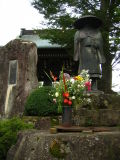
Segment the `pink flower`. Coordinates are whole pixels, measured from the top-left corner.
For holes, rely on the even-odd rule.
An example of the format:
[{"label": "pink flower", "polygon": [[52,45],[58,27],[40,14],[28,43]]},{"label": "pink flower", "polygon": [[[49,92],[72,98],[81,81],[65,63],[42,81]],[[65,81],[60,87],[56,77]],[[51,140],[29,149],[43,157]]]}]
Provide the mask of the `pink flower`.
[{"label": "pink flower", "polygon": [[88,82],[85,82],[85,85],[88,91],[91,91],[91,84],[88,80]]},{"label": "pink flower", "polygon": [[70,75],[68,73],[64,73],[65,80],[69,80],[70,79]]}]

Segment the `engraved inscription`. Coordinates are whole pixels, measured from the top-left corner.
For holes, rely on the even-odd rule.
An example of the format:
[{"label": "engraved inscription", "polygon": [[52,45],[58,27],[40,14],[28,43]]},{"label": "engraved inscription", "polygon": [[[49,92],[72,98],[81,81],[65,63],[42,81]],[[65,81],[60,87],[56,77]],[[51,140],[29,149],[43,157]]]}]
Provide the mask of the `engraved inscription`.
[{"label": "engraved inscription", "polygon": [[8,84],[16,84],[17,74],[17,60],[11,60],[9,63],[9,73]]}]

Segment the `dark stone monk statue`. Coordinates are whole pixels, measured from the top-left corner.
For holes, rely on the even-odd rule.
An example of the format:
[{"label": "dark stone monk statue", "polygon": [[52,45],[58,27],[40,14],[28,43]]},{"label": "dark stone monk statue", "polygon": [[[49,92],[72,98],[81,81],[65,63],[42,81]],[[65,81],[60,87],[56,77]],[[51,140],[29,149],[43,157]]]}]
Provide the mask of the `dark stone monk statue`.
[{"label": "dark stone monk statue", "polygon": [[97,81],[101,76],[101,69],[100,64],[105,63],[105,59],[103,53],[103,42],[101,33],[99,29],[102,24],[102,21],[96,17],[94,16],[84,16],[76,21],[74,24],[75,28],[79,30],[77,31],[76,31],[74,39],[74,61],[79,61],[78,74],[84,69],[87,70],[89,70],[90,77],[92,80],[92,90],[97,91]]}]

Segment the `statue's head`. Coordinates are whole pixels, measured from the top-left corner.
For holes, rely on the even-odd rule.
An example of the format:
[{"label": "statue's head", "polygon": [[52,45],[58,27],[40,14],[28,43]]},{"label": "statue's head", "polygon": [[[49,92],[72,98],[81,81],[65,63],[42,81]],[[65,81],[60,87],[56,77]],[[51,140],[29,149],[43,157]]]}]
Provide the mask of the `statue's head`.
[{"label": "statue's head", "polygon": [[93,28],[98,28],[102,26],[102,20],[95,16],[91,15],[85,15],[87,16],[82,16],[82,17],[75,21],[74,26],[76,29],[81,29],[87,26],[89,26]]}]

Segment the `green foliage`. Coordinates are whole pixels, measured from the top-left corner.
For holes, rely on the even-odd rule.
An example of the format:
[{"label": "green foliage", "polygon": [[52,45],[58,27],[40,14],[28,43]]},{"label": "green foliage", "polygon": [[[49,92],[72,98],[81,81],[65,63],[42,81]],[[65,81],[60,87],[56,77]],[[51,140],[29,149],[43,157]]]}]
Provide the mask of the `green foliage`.
[{"label": "green foliage", "polygon": [[65,158],[66,154],[60,152],[60,148],[59,144],[55,144],[53,148],[51,149],[50,147],[50,153],[55,157],[59,159],[64,158]]},{"label": "green foliage", "polygon": [[[78,19],[81,15],[94,15],[102,19],[103,23],[102,31],[104,48],[104,53],[106,58],[106,62],[105,65],[102,65],[103,71],[103,77],[101,81],[101,88],[99,88],[105,91],[110,90],[111,90],[112,74],[112,61],[115,67],[116,63],[120,63],[120,53],[118,53],[119,49],[120,33],[119,25],[120,19],[120,4],[119,0],[112,0],[114,1],[106,0],[107,1],[101,0],[49,0],[32,0],[32,4],[40,13],[44,15],[44,17],[47,21],[46,22],[50,30],[48,35],[47,35],[47,39],[50,39],[51,42],[60,43],[58,44],[66,45],[66,47],[71,47],[71,53],[73,53],[73,34],[72,36],[73,28],[73,24],[76,18]],[[54,29],[57,28],[61,29],[61,33],[60,31],[53,31],[50,29]],[[41,33],[40,36],[41,38]],[[112,60],[114,59],[115,61]]]},{"label": "green foliage", "polygon": [[56,115],[57,113],[57,106],[53,104],[51,97],[49,96],[49,92],[51,89],[51,87],[49,86],[43,86],[45,87],[41,87],[33,91],[27,99],[27,100],[25,104],[25,115],[34,116],[45,116]]},{"label": "green foliage", "polygon": [[33,128],[33,125],[31,124],[27,124],[23,122],[20,118],[13,118],[11,119],[5,120],[1,120],[0,123],[0,160],[5,160],[7,152],[11,146],[12,145],[16,143],[17,139],[17,135],[18,131],[22,130],[29,129]]},{"label": "green foliage", "polygon": [[53,126],[59,125],[59,118],[56,116],[52,116],[51,119],[51,127],[55,127]]},{"label": "green foliage", "polygon": [[[93,0],[80,0],[82,1],[76,0],[55,0],[57,1],[51,0],[32,0],[32,4],[40,13],[44,15],[44,18],[48,20],[47,21],[46,23],[49,27],[53,29],[58,28],[66,32],[67,29],[69,29],[68,32],[71,33],[71,26],[73,29],[73,24],[77,18],[78,19],[80,15],[94,15],[102,19],[103,23],[103,27],[102,31],[103,33],[103,37],[105,37],[104,41],[108,41],[104,45],[104,51],[107,57],[109,56],[106,54],[112,54],[116,55],[116,50],[118,50],[118,45],[120,38],[119,21],[120,23],[120,3],[116,0],[112,1],[108,0],[109,1]],[[72,44],[73,39],[70,38],[70,36],[66,36],[67,34],[68,33],[61,34],[63,33],[59,34],[55,33],[58,31],[50,31],[47,38],[48,39],[49,39],[53,42],[55,42],[61,44]],[[106,48],[108,48],[108,50],[106,53]],[[110,45],[109,43],[110,40]]]},{"label": "green foliage", "polygon": [[52,42],[50,43],[57,43],[64,47],[68,48],[73,49],[74,43],[74,35],[76,30],[74,29],[69,29],[63,28],[61,29],[52,29],[38,30],[37,32],[37,30],[35,31],[39,34],[40,38],[47,39],[48,39]]}]

